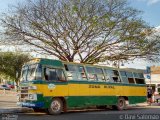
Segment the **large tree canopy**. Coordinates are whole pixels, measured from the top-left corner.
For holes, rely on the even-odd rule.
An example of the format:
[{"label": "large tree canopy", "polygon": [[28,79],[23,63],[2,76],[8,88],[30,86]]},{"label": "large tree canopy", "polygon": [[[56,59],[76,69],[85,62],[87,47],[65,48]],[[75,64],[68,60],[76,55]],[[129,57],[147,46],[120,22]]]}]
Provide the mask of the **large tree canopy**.
[{"label": "large tree canopy", "polygon": [[17,82],[19,80],[21,72],[22,66],[25,62],[29,61],[29,60],[31,57],[29,55],[16,52],[0,52],[0,74],[1,74],[6,77],[10,77],[10,79],[15,81]]},{"label": "large tree canopy", "polygon": [[133,60],[136,58],[148,58],[155,59],[155,56],[159,54],[159,43],[156,39],[150,40],[145,36],[149,35],[151,32],[149,26],[137,15],[141,12],[137,10],[130,7],[129,6],[126,0],[28,0],[28,2],[16,5],[8,15],[7,12],[1,20],[3,26],[5,29],[5,34],[11,38],[10,41],[11,42],[31,45],[39,49],[43,53],[55,56],[60,59],[66,61],[77,61],[84,63],[96,63],[106,61]]}]

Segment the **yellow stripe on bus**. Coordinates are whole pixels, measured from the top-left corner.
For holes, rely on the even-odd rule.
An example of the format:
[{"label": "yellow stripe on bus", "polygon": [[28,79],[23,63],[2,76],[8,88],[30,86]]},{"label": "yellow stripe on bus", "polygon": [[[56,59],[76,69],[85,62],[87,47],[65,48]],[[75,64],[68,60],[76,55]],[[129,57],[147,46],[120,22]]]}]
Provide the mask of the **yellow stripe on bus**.
[{"label": "yellow stripe on bus", "polygon": [[[107,85],[103,85],[93,84],[95,85],[89,84],[77,84],[59,85],[55,85],[55,87],[53,88],[48,88],[48,85],[46,84],[37,84],[37,89],[36,93],[43,93],[44,96],[77,96],[146,96],[147,94],[146,87],[138,86],[125,86]],[[35,90],[30,91],[35,93]]]}]

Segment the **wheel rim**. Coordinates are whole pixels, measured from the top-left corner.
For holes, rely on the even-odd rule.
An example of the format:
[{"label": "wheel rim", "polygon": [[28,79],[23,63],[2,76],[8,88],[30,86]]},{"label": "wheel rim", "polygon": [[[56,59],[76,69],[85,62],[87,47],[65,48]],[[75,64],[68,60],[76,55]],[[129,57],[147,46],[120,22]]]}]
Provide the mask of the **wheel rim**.
[{"label": "wheel rim", "polygon": [[60,101],[55,101],[57,100],[53,101],[51,105],[51,109],[56,112],[60,110],[61,106],[59,102]]},{"label": "wheel rim", "polygon": [[121,100],[119,102],[119,107],[122,108],[124,107],[124,102],[125,101]]}]

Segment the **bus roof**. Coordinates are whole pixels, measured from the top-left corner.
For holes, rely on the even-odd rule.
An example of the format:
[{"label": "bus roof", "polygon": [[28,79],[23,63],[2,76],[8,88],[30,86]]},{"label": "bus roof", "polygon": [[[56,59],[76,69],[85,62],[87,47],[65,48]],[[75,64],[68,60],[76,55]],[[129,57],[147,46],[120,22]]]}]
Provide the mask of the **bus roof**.
[{"label": "bus roof", "polygon": [[58,60],[53,59],[39,58],[34,58],[36,59],[32,59],[28,62],[26,63],[29,64],[40,63],[46,65],[53,65],[57,67],[63,67],[63,64],[67,64],[78,65],[82,65],[88,67],[86,66],[91,67],[106,68],[111,69],[123,71],[124,70],[125,71],[129,71],[127,72],[131,71],[134,72],[132,71],[139,72],[144,72],[144,70],[142,69],[128,68],[119,68],[107,66],[97,65],[91,64],[79,63],[73,62],[69,62]]}]

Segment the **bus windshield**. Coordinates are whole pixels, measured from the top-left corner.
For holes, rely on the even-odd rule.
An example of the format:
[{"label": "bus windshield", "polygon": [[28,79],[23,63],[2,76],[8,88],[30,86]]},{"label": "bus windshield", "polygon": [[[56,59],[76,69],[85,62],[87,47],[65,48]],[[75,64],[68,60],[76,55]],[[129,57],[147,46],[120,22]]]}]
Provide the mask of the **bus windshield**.
[{"label": "bus windshield", "polygon": [[31,65],[27,65],[23,66],[22,71],[21,77],[21,81],[27,81],[38,80],[42,78],[41,74],[42,76],[42,68],[40,64],[33,64]]}]

